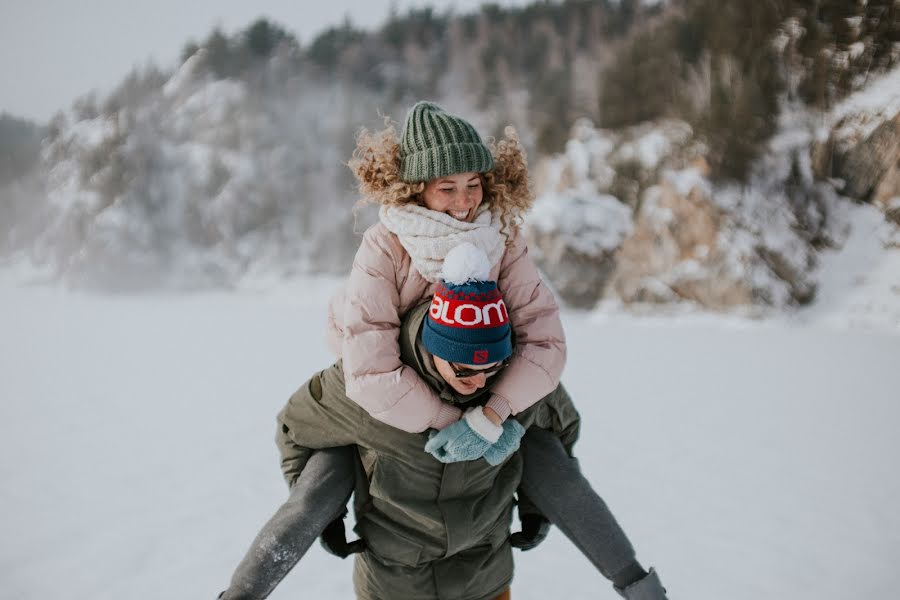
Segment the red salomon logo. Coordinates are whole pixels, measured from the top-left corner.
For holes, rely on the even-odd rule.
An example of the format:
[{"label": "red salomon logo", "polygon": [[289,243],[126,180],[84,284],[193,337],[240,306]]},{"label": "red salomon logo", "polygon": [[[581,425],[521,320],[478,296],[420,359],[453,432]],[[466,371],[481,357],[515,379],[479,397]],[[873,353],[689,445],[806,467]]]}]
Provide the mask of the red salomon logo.
[{"label": "red salomon logo", "polygon": [[509,320],[507,310],[503,300],[499,299],[494,302],[462,302],[441,297],[435,293],[429,312],[431,319],[440,324],[446,326],[460,328],[491,328],[505,325]]},{"label": "red salomon logo", "polygon": [[478,351],[475,351],[473,355],[473,364],[483,364],[488,362],[489,354],[488,350],[482,350]]}]

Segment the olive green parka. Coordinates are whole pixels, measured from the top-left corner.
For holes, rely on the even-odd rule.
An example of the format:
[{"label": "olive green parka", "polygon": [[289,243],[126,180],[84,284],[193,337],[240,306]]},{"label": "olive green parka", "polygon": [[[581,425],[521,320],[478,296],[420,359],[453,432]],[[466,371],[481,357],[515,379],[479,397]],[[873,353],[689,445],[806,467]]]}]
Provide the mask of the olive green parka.
[{"label": "olive green parka", "polygon": [[[341,361],[318,373],[295,392],[278,416],[277,441],[281,456],[282,471],[289,485],[294,483],[313,450],[331,447],[357,445],[360,461],[355,487],[356,532],[365,542],[368,550],[355,556],[354,585],[359,600],[492,600],[510,585],[514,570],[509,538],[514,498],[522,473],[522,459],[517,452],[497,467],[480,460],[443,464],[423,450],[429,433],[407,433],[376,420],[346,395]],[[470,396],[460,396],[438,375],[430,355],[421,348],[419,334],[428,305],[424,304],[409,312],[400,331],[401,356],[444,400],[464,408],[487,402],[490,386],[503,375],[493,376],[482,390]],[[537,426],[557,433],[569,453],[578,436],[579,416],[562,385],[515,418],[525,427]]]}]

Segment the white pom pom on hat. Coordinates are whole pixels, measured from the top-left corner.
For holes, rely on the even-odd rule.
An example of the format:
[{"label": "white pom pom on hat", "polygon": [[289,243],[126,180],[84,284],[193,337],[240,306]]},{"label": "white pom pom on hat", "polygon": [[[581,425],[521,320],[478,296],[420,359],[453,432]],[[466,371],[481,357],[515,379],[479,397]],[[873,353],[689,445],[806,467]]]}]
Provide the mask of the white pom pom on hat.
[{"label": "white pom pom on hat", "polygon": [[444,260],[442,270],[442,277],[445,282],[456,285],[462,285],[471,281],[488,281],[490,277],[490,263],[486,253],[481,249],[468,242],[464,242],[449,251]]}]

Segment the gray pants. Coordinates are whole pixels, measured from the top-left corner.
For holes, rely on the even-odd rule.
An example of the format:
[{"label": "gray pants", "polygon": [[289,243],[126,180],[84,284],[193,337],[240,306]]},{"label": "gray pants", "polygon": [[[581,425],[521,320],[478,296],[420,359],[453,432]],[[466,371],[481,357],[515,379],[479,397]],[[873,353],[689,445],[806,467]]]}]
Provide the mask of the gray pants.
[{"label": "gray pants", "polygon": [[[356,454],[352,446],[315,452],[296,481],[287,500],[261,530],[233,575],[230,586],[220,597],[225,600],[260,600],[266,598],[305,553],[327,525],[342,513],[353,489]],[[577,460],[568,456],[558,438],[547,431],[532,427],[523,438],[520,449],[524,466],[521,488],[537,509],[562,531],[608,580],[635,562],[635,553],[629,541],[604,502],[581,473]]]}]

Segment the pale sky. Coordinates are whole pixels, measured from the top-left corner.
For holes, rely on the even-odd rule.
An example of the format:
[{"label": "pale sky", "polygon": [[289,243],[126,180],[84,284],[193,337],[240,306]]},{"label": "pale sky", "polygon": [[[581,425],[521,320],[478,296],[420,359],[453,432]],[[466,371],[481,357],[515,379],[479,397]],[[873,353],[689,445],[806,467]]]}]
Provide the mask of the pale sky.
[{"label": "pale sky", "polygon": [[[261,15],[280,24],[296,35],[304,46],[321,30],[341,23],[347,14],[356,26],[373,29],[385,21],[393,3],[403,14],[409,6],[453,6],[456,13],[470,12],[485,0],[451,0],[447,3],[418,0],[161,0],[0,0],[0,111],[45,122],[58,110],[70,106],[74,99],[94,89],[104,92],[111,90],[136,65],[144,65],[149,59],[165,69],[173,66],[187,40],[201,41],[217,24],[228,34],[244,28]],[[526,0],[494,1],[503,5],[524,5]]]}]

